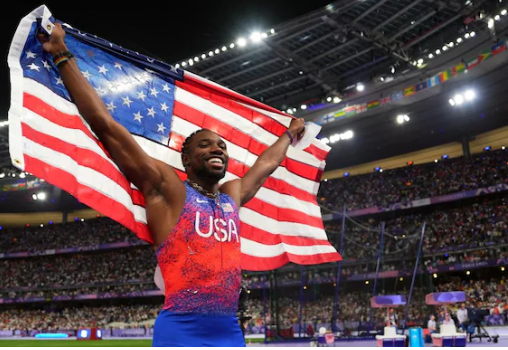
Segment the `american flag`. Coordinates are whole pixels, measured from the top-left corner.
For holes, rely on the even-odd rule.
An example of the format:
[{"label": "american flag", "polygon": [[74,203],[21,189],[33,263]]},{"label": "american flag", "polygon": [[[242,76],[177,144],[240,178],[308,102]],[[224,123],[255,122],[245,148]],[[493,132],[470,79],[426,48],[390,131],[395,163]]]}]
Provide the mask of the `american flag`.
[{"label": "american flag", "polygon": [[[241,178],[264,150],[276,141],[289,125],[291,117],[276,110],[197,76],[160,61],[126,49],[87,33],[81,32],[64,23],[67,34],[66,44],[75,56],[80,70],[101,97],[114,119],[126,127],[136,140],[149,155],[172,166],[183,181],[186,177],[180,156],[181,145],[186,136],[201,128],[208,128],[218,133],[226,142],[231,157],[225,181]],[[15,166],[55,185],[74,195],[78,200],[125,226],[146,242],[153,242],[147,227],[143,196],[121,173],[74,105],[50,56],[44,52],[36,37],[41,22],[36,20],[50,11],[43,5],[24,18],[17,29],[9,53],[9,63],[12,87],[9,117],[10,132],[9,137],[11,159]],[[240,210],[241,230],[242,268],[248,270],[268,270],[278,268],[289,262],[301,264],[316,264],[341,260],[340,256],[327,240],[316,196],[329,147],[315,139],[307,149],[301,150],[291,147],[281,165],[265,183],[253,200]]]}]

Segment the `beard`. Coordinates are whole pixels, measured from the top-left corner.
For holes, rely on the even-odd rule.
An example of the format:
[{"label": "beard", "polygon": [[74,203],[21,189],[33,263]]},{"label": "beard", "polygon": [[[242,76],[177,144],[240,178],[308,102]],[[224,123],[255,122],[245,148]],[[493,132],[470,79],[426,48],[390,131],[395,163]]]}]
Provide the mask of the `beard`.
[{"label": "beard", "polygon": [[199,170],[195,171],[196,176],[200,178],[204,178],[217,181],[217,182],[224,178],[228,167],[228,161],[226,160],[223,170],[216,170],[211,168],[206,165],[208,164],[203,164],[201,168]]}]

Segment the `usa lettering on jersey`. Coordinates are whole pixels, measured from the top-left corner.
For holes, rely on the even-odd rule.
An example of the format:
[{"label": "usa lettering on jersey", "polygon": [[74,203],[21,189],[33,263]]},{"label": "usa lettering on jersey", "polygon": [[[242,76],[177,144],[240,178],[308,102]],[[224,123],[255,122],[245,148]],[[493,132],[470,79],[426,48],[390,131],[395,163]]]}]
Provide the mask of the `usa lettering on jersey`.
[{"label": "usa lettering on jersey", "polygon": [[223,219],[214,218],[213,216],[208,216],[208,220],[204,217],[204,231],[201,230],[201,213],[197,210],[195,220],[195,230],[198,235],[205,238],[209,238],[213,235],[217,241],[222,242],[226,241],[231,242],[233,234],[235,236],[237,244],[239,242],[239,238],[237,228],[234,220],[230,219],[227,222]]}]

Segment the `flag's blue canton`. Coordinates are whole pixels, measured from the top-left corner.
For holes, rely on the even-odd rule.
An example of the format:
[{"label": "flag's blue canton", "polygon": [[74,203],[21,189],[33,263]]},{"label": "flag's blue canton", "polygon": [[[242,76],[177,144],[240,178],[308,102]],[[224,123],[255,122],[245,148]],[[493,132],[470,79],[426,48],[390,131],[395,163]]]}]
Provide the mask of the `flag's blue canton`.
[{"label": "flag's blue canton", "polygon": [[[174,79],[161,76],[147,68],[143,69],[97,48],[80,41],[70,35],[66,35],[66,43],[70,51],[75,55],[79,67],[82,73],[101,97],[114,119],[127,128],[129,132],[163,144],[168,146],[174,103]],[[25,76],[39,82],[64,98],[71,100],[50,55],[44,52],[36,36],[37,23],[34,23],[20,61]]]}]

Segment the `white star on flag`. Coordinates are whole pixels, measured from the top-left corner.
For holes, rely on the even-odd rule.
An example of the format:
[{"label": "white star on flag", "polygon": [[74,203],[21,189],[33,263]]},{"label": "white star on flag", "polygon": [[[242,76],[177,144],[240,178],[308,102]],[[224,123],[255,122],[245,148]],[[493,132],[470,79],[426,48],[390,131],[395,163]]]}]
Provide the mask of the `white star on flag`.
[{"label": "white star on flag", "polygon": [[95,89],[99,96],[101,96],[105,94],[107,92],[101,87],[97,88],[95,88]]},{"label": "white star on flag", "polygon": [[108,104],[107,105],[107,109],[112,112],[114,112],[114,109],[117,108],[114,104],[114,102],[112,101]]},{"label": "white star on flag", "polygon": [[46,60],[45,60],[41,62],[43,62],[44,69],[45,67],[49,72],[51,69],[51,64],[50,66]]},{"label": "white star on flag", "polygon": [[152,88],[150,94],[153,96],[157,97],[157,96],[159,92],[154,88]]},{"label": "white star on flag", "polygon": [[161,124],[157,124],[158,128],[157,132],[162,132],[164,135],[164,132],[167,127],[164,126],[162,122]]},{"label": "white star on flag", "polygon": [[88,80],[90,80],[90,79],[92,76],[89,72],[88,70],[84,72],[82,71],[83,76]]},{"label": "white star on flag", "polygon": [[59,77],[55,77],[56,81],[56,85],[64,85],[62,79]]},{"label": "white star on flag", "polygon": [[144,102],[146,97],[147,97],[144,93],[143,91],[136,93],[138,94],[138,98],[142,100]]},{"label": "white star on flag", "polygon": [[30,51],[26,51],[27,59],[32,58],[36,58],[36,54]]},{"label": "white star on flag", "polygon": [[122,65],[120,63],[116,62],[115,63],[114,67],[119,69],[122,70]]},{"label": "white star on flag", "polygon": [[109,71],[108,70],[105,66],[106,65],[103,65],[99,67],[98,65],[99,71],[99,73],[103,73],[101,74],[107,75],[105,74]]},{"label": "white star on flag", "polygon": [[154,107],[150,107],[152,108],[147,108],[148,112],[148,115],[154,118],[156,113],[154,109]]},{"label": "white star on flag", "polygon": [[163,87],[163,91],[166,92],[168,92],[169,94],[170,90],[170,89],[168,85],[167,86],[167,82]]},{"label": "white star on flag", "polygon": [[130,109],[130,103],[134,102],[130,100],[128,96],[124,98],[122,96],[123,101],[123,105],[127,105]]},{"label": "white star on flag", "polygon": [[166,104],[165,102],[161,104],[161,110],[165,112],[167,112],[167,111],[169,108]]},{"label": "white star on flag", "polygon": [[136,121],[136,120],[140,122],[141,124],[141,119],[144,117],[140,114],[139,110],[137,113],[133,113],[134,117],[134,121]]},{"label": "white star on flag", "polygon": [[31,70],[35,70],[39,72],[40,67],[33,63],[32,64],[28,66]]}]

